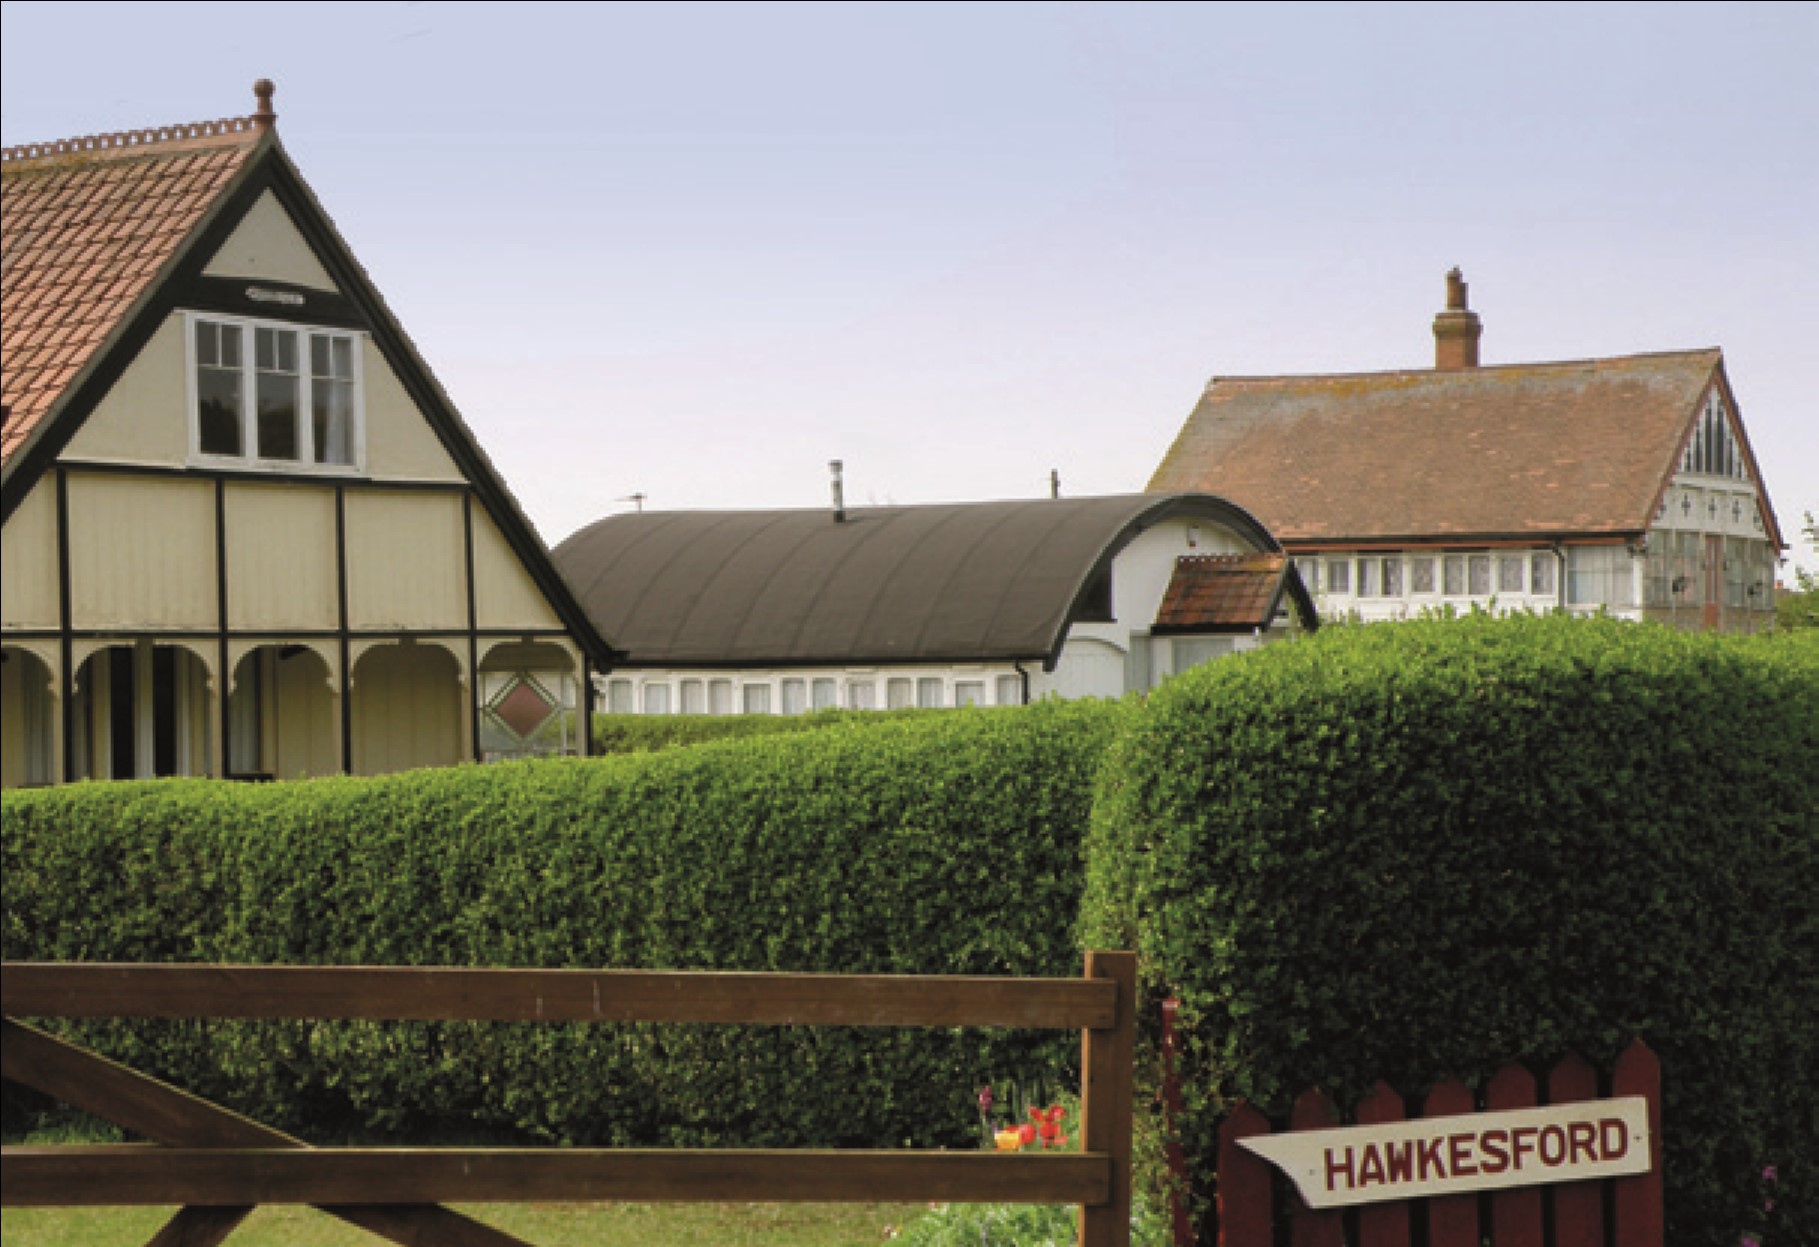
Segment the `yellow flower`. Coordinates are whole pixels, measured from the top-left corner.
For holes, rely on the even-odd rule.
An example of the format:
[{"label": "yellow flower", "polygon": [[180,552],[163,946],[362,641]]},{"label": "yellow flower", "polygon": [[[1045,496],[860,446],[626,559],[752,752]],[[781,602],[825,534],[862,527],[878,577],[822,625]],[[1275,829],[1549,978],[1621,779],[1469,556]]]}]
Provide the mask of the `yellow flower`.
[{"label": "yellow flower", "polygon": [[1022,1143],[1020,1132],[1014,1128],[997,1131],[994,1136],[996,1151],[1019,1151]]}]

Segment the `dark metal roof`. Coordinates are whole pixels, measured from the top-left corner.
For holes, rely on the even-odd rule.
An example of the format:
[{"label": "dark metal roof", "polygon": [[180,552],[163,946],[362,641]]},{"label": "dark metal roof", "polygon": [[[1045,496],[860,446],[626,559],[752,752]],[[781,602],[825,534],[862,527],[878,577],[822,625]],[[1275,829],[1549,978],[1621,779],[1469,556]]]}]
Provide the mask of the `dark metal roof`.
[{"label": "dark metal roof", "polygon": [[1259,550],[1278,551],[1278,544],[1246,511],[1212,495],[1188,494],[1033,500],[849,509],[841,522],[828,510],[636,513],[608,517],[572,535],[555,549],[554,560],[600,631],[630,665],[725,666],[1036,660],[1053,663],[1088,584],[1134,536],[1165,519],[1198,517],[1232,530]]}]

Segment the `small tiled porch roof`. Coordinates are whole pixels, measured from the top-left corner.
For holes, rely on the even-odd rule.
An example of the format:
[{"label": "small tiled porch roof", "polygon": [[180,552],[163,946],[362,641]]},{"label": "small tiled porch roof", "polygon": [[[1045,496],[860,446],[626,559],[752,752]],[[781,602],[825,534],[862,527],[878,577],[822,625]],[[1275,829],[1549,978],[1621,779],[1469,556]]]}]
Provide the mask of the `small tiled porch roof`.
[{"label": "small tiled porch roof", "polygon": [[1250,631],[1270,626],[1282,599],[1290,569],[1290,560],[1279,552],[1234,555],[1180,556],[1151,630],[1157,634]]}]

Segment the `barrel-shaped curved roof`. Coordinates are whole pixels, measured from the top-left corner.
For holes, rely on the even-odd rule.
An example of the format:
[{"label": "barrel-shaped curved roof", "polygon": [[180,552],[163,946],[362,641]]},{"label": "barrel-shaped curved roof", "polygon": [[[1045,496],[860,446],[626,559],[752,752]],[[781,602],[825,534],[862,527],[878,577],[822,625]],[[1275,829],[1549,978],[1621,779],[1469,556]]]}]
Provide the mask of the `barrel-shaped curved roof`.
[{"label": "barrel-shaped curved roof", "polygon": [[616,514],[579,531],[555,548],[555,561],[597,627],[630,665],[727,666],[1036,660],[1053,663],[1094,577],[1140,532],[1170,518],[1197,518],[1229,529],[1257,550],[1276,551],[1279,545],[1251,515],[1224,499],[1199,493],[853,508],[837,519],[832,509]]}]

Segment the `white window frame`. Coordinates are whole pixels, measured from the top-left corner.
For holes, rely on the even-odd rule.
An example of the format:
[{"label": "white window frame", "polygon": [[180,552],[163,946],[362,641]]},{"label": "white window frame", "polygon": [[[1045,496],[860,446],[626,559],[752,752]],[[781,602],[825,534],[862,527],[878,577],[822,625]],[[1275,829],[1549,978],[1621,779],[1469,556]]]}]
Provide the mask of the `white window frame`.
[{"label": "white window frame", "polygon": [[[285,474],[343,477],[366,474],[364,362],[366,333],[356,330],[216,313],[190,311],[185,313],[185,366],[190,463],[197,466],[229,466]],[[234,327],[241,331],[241,445],[244,453],[234,456],[202,451],[197,331],[202,323]],[[298,382],[298,459],[259,458],[253,451],[257,441],[257,398],[256,335],[261,329],[297,334]],[[318,463],[315,456],[310,339],[317,334],[350,342],[352,393],[349,434],[352,454],[350,463]]]}]

